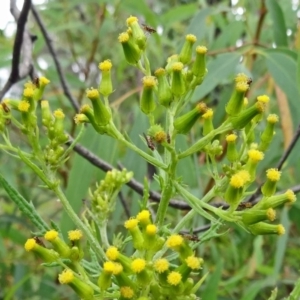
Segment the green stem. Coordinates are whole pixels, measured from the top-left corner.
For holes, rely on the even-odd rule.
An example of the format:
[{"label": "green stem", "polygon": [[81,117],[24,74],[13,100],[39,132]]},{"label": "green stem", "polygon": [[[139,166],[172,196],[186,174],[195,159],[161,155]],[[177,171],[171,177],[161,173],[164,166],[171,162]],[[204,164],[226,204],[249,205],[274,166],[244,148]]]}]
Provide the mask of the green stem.
[{"label": "green stem", "polygon": [[77,227],[84,233],[92,248],[101,260],[104,260],[106,256],[104,251],[100,246],[98,242],[92,234],[87,227],[80,219],[74,211],[66,197],[59,186],[57,186],[54,190],[55,193],[60,200],[64,208],[68,215]]},{"label": "green stem", "polygon": [[167,170],[167,165],[160,161],[143,151],[133,144],[125,139],[124,137],[117,129],[114,125],[115,124],[111,123],[111,130],[113,131],[115,138],[137,153],[147,161],[153,165],[159,168],[161,168],[165,170]]},{"label": "green stem", "polygon": [[185,157],[189,156],[194,153],[201,150],[202,149],[217,135],[230,130],[232,129],[232,125],[230,124],[226,124],[225,126],[221,126],[218,128],[214,130],[213,130],[204,137],[197,141],[196,143],[186,150],[178,155],[178,158],[181,159]]}]

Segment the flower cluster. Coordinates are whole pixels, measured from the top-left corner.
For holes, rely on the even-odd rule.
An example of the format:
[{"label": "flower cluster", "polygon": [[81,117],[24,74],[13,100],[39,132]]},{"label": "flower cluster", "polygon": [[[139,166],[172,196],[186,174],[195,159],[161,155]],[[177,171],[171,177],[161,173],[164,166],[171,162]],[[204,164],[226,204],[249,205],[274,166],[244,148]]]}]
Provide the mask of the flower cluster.
[{"label": "flower cluster", "polygon": [[[51,248],[46,247],[39,237],[28,239],[25,244],[26,251],[31,251],[48,263],[61,263],[63,259],[68,261],[68,267],[58,276],[59,283],[68,285],[83,299],[92,299],[105,292],[109,293],[113,289],[114,293],[119,293],[121,299],[138,299],[143,296],[143,299],[158,299],[165,296],[171,296],[175,299],[196,299],[194,285],[195,287],[194,277],[198,275],[202,267],[203,259],[196,256],[191,246],[192,242],[177,234],[166,235],[161,233],[159,229],[153,222],[149,210],[141,210],[137,216],[126,221],[124,225],[131,237],[132,246],[136,250],[131,257],[124,254],[115,246],[109,246],[106,251],[106,258],[96,282],[89,276],[80,264],[84,255],[81,241],[83,236],[81,230],[73,230],[68,233],[70,244],[66,243],[56,230],[49,230],[44,235],[44,239],[51,244]],[[161,251],[165,248],[170,251]]]}]

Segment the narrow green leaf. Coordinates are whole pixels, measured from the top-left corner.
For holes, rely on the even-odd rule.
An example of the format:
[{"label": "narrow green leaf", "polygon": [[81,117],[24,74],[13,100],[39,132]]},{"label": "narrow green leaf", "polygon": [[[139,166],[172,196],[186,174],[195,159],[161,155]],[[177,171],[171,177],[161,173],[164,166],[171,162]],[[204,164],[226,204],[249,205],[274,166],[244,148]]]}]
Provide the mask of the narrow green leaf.
[{"label": "narrow green leaf", "polygon": [[267,8],[271,16],[271,18],[273,22],[273,33],[275,42],[277,46],[288,46],[287,35],[287,30],[285,22],[283,13],[278,1],[274,0],[267,0],[266,3]]},{"label": "narrow green leaf", "polygon": [[297,78],[296,76],[297,80],[297,83],[296,83],[298,87],[298,91],[300,95],[300,50],[298,50],[297,63]]},{"label": "narrow green leaf", "polygon": [[206,280],[207,282],[205,289],[203,293],[201,293],[201,297],[202,299],[217,300],[218,298],[218,287],[221,280],[222,275],[223,263],[222,259],[220,259],[217,264],[216,268],[210,277]]},{"label": "narrow green leaf", "polygon": [[19,194],[17,190],[16,190],[11,186],[9,184],[0,173],[0,182],[3,187],[12,200],[13,200],[22,213],[31,220],[32,223],[40,230],[44,232],[45,231],[49,230],[49,229],[48,225],[44,222],[36,211],[32,203],[23,198],[22,195]]}]

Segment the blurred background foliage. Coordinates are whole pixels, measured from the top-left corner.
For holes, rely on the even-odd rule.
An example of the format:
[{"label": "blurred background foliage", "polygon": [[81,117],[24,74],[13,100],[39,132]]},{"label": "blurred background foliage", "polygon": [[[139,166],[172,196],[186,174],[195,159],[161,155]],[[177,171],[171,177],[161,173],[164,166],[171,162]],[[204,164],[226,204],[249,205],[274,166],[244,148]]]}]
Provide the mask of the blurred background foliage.
[{"label": "blurred background foliage", "polygon": [[[140,112],[138,103],[142,74],[125,61],[121,47],[117,40],[119,33],[126,30],[125,19],[131,15],[137,16],[140,21],[156,29],[157,33],[148,37],[148,56],[153,70],[166,64],[166,57],[179,52],[186,34],[191,33],[197,36],[197,43],[208,47],[208,73],[203,83],[195,92],[191,104],[203,99],[214,109],[216,126],[225,120],[224,106],[233,89],[233,79],[237,73],[244,72],[254,80],[248,95],[250,103],[258,94],[268,94],[271,98],[268,113],[278,113],[280,120],[273,143],[260,167],[257,184],[264,182],[266,168],[275,167],[297,130],[300,119],[300,56],[300,28],[297,23],[300,16],[299,0],[231,0],[171,0],[167,1],[147,0],[85,0],[60,1],[48,0],[35,6],[50,36],[71,92],[80,104],[86,103],[85,89],[92,86],[97,87],[99,80],[98,62],[111,58],[113,65],[113,79],[115,91],[110,98],[116,121],[135,143],[146,150],[140,136],[147,131],[147,120]],[[286,226],[286,234],[282,237],[255,237],[237,228],[230,228],[227,233],[200,245],[197,250],[205,260],[203,274],[209,271],[209,276],[199,294],[203,300],[226,299],[266,299],[277,285],[280,299],[288,295],[299,275],[300,254],[299,250],[300,208],[299,201],[290,209],[283,208],[277,218]],[[58,269],[45,269],[31,254],[24,252],[23,244],[35,229],[22,215],[1,188],[0,196],[0,299],[73,299],[69,289],[58,285],[56,279]],[[52,194],[40,188],[40,183],[26,166],[0,152],[0,170],[25,198],[32,201],[47,221],[53,220],[59,223],[64,233],[73,226]],[[31,34],[36,36],[33,53],[35,69],[51,80],[45,96],[50,102],[52,109],[62,108],[68,116],[67,130],[73,135],[77,132],[73,120],[75,112],[68,98],[64,95],[56,67],[40,29],[31,13],[27,25]],[[121,165],[134,172],[135,178],[141,182],[148,176],[153,190],[157,190],[159,185],[151,179],[155,170],[133,152],[124,148],[109,137],[97,135],[88,127],[80,143],[104,160],[115,166]],[[70,202],[79,214],[83,199],[88,199],[88,189],[105,174],[77,154],[72,154],[71,159],[60,170],[61,181]],[[177,172],[199,199],[211,186],[203,155],[200,153],[181,162]],[[296,191],[300,180],[300,142],[296,144],[283,167],[279,190],[283,191],[289,187],[294,187]],[[10,69],[14,37],[1,30],[0,35],[0,74],[6,74]],[[109,224],[111,241],[114,233],[123,231],[122,224],[126,217],[120,201]],[[138,211],[141,197],[129,188],[125,186],[122,193],[132,216]],[[178,148],[186,148],[187,143],[192,143],[201,134],[198,124],[191,134],[179,141]],[[17,83],[5,96],[16,99],[20,96],[25,79]],[[170,208],[167,222],[174,223],[187,212]],[[11,129],[11,139],[22,147],[27,147],[19,133]],[[192,229],[204,225],[205,221],[199,216],[189,225]],[[163,112],[158,110],[156,118],[163,121]],[[1,89],[6,79],[2,76],[0,84]],[[220,167],[224,158],[220,157]],[[228,229],[224,226],[222,233]]]}]

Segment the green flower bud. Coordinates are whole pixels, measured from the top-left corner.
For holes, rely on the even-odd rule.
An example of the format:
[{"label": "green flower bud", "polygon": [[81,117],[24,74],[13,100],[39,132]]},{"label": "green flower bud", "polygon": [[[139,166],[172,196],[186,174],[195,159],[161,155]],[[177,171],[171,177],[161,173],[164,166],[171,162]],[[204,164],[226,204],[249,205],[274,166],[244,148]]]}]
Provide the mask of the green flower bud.
[{"label": "green flower bud", "polygon": [[151,138],[153,138],[154,141],[158,143],[164,143],[167,139],[167,135],[166,133],[160,125],[156,124],[154,125],[153,125],[149,128],[148,133]]},{"label": "green flower bud", "polygon": [[184,134],[188,133],[196,122],[198,118],[202,115],[207,112],[207,107],[205,103],[201,102],[199,103],[198,103],[194,109],[181,116],[176,119],[174,123],[174,127],[177,131],[179,133]]},{"label": "green flower bud", "polygon": [[104,291],[104,290],[108,289],[111,285],[112,280],[111,279],[113,273],[115,269],[115,263],[110,261],[106,262],[105,262],[103,266],[103,270],[98,279],[98,285],[100,288],[100,289]]},{"label": "green flower bud", "polygon": [[138,22],[138,18],[134,17],[135,16],[130,16],[126,21],[128,26],[131,28],[133,37],[136,43],[141,50],[145,50],[146,46],[146,39],[147,41],[145,34],[143,30],[140,26]]},{"label": "green flower bud", "polygon": [[60,238],[59,239],[58,232],[55,230],[50,230],[45,233],[44,238],[51,243],[53,247],[63,258],[67,258],[70,256],[71,250],[69,246]]},{"label": "green flower bud", "polygon": [[264,198],[255,205],[255,207],[257,207],[260,209],[275,208],[282,205],[286,203],[288,204],[292,204],[296,201],[296,197],[293,191],[291,190],[287,190],[286,192],[282,194],[276,195],[270,197]]},{"label": "green flower bud", "polygon": [[225,109],[229,116],[237,116],[241,111],[243,107],[244,103],[244,97],[249,88],[249,86],[247,82],[240,81],[236,83],[235,89],[228,103],[227,104]]},{"label": "green flower bud", "polygon": [[272,140],[274,135],[274,131],[275,123],[279,122],[278,121],[278,116],[274,114],[270,114],[267,119],[267,124],[260,138],[261,142],[259,146],[259,150],[264,151],[266,151],[270,144]]},{"label": "green flower bud", "polygon": [[249,225],[254,224],[259,222],[268,220],[272,222],[273,221],[276,219],[276,212],[274,209],[270,208],[266,210],[259,210],[254,208],[243,212],[242,217],[242,221],[245,225]]},{"label": "green flower bud", "polygon": [[126,229],[128,229],[132,237],[133,241],[133,245],[135,249],[140,250],[144,248],[144,241],[143,236],[138,226],[138,220],[134,218],[130,218],[132,219],[127,220],[124,225]]},{"label": "green flower bud", "polygon": [[157,94],[158,98],[158,102],[162,105],[166,107],[169,107],[170,104],[173,99],[172,98],[173,96],[168,81],[166,77],[166,73],[164,69],[163,68],[159,68],[159,69],[155,71],[155,75],[157,79],[158,83],[158,89]]},{"label": "green flower bud", "polygon": [[[100,126],[104,126],[108,124],[111,119],[111,115],[109,111],[101,100],[99,94],[98,90],[94,89],[88,89],[86,93],[87,97],[91,100],[93,106],[94,114],[94,119],[96,124]],[[90,120],[92,124],[93,124],[91,120]],[[87,117],[89,117],[88,114]]]},{"label": "green flower bud", "polygon": [[126,32],[119,34],[119,41],[122,45],[124,54],[127,61],[130,64],[136,65],[140,59],[141,57],[141,52],[138,46],[132,43],[132,41],[131,41],[128,33]]},{"label": "green flower bud", "polygon": [[34,92],[34,96],[33,97],[35,101],[41,100],[44,92],[45,87],[51,82],[47,78],[42,76],[43,77],[37,78],[35,79],[33,83],[35,86]]},{"label": "green flower bud", "polygon": [[191,247],[186,243],[181,235],[177,234],[174,234],[170,236],[166,242],[167,247],[179,253],[179,257],[182,262],[184,262],[186,258],[192,255],[193,255],[193,251]]},{"label": "green flower bud", "polygon": [[239,156],[236,147],[236,143],[237,135],[235,134],[230,134],[226,136],[227,146],[227,150],[226,155],[227,159],[231,162],[235,162],[238,158]]},{"label": "green flower bud", "polygon": [[105,96],[106,96],[110,95],[113,91],[111,77],[111,71],[112,63],[109,61],[111,60],[106,60],[99,64],[99,68],[102,72],[102,77],[101,82],[99,86],[99,92]]},{"label": "green flower bud", "polygon": [[26,251],[32,251],[38,255],[44,262],[50,263],[55,262],[58,258],[59,260],[59,254],[53,250],[52,249],[48,249],[38,244],[34,238],[30,238],[32,239],[28,239],[25,244],[24,247]]},{"label": "green flower bud", "polygon": [[241,200],[241,199],[243,193],[244,187],[250,180],[250,175],[247,171],[243,170],[242,170],[231,176],[229,183],[229,184],[225,193],[224,198],[226,201],[230,206],[230,210],[233,211],[236,209]]},{"label": "green flower bud", "polygon": [[196,49],[196,56],[192,69],[193,74],[198,78],[203,78],[206,73],[206,58],[207,48],[204,46],[197,46]]},{"label": "green flower bud", "polygon": [[145,76],[143,79],[143,88],[140,101],[140,107],[143,113],[148,114],[154,111],[154,110],[156,106],[154,98],[154,90],[156,86],[156,82],[155,77],[151,76]]},{"label": "green flower bud", "polygon": [[203,120],[204,118],[203,129],[203,134],[204,136],[210,133],[214,128],[212,120],[213,114],[213,110],[209,108],[202,116]]},{"label": "green flower bud", "polygon": [[146,269],[146,260],[145,260],[141,258],[136,258],[138,259],[134,259],[131,264],[131,268],[134,274],[136,274],[136,277],[139,284],[144,286],[150,284],[148,283],[152,280],[151,279]]},{"label": "green flower bud", "polygon": [[231,118],[231,122],[233,126],[234,129],[240,129],[244,128],[247,124],[249,124],[254,117],[258,115],[263,113],[265,109],[265,105],[264,104],[260,102],[256,102],[255,104],[247,109],[243,110],[239,115]]},{"label": "green flower bud", "polygon": [[172,66],[172,76],[171,89],[172,93],[176,96],[180,96],[184,94],[185,92],[185,83],[182,71],[183,69],[183,64],[180,62],[174,62]]},{"label": "green flower bud", "polygon": [[266,197],[268,197],[274,195],[276,191],[276,185],[280,178],[281,174],[277,169],[271,168],[266,171],[267,175],[267,180],[261,188],[262,194]]},{"label": "green flower bud", "polygon": [[248,228],[252,234],[257,235],[275,234],[279,235],[283,235],[285,232],[284,226],[280,224],[278,225],[269,224],[264,222],[261,222],[248,226]]},{"label": "green flower bud", "polygon": [[263,160],[264,156],[263,152],[259,151],[255,149],[250,149],[248,152],[248,159],[246,164],[246,168],[250,175],[250,180],[252,183],[255,179],[257,166],[259,162],[259,161]]},{"label": "green flower bud", "polygon": [[61,284],[67,284],[79,295],[81,299],[86,300],[88,300],[93,299],[94,291],[92,287],[86,283],[80,280],[79,278],[75,277],[73,271],[69,269],[65,269],[61,274],[60,273],[58,279]]},{"label": "green flower bud", "polygon": [[191,61],[192,53],[192,48],[197,39],[195,35],[191,34],[187,34],[186,37],[184,44],[179,55],[179,59],[183,64],[187,64]]},{"label": "green flower bud", "polygon": [[53,125],[53,118],[51,110],[49,106],[49,102],[46,100],[42,100],[41,103],[42,122],[42,124],[48,128]]},{"label": "green flower bud", "polygon": [[62,110],[61,109],[57,109],[59,110],[54,111],[54,119],[55,117],[54,126],[54,132],[56,139],[59,143],[64,143],[68,140],[68,136],[64,133],[64,120],[65,116]]},{"label": "green flower bud", "polygon": [[167,64],[165,68],[165,69],[169,75],[169,73],[172,73],[173,69],[174,62],[175,63],[179,62],[179,56],[176,54],[175,54],[171,56],[167,59]]}]

